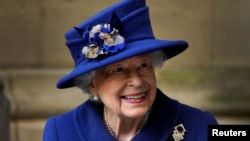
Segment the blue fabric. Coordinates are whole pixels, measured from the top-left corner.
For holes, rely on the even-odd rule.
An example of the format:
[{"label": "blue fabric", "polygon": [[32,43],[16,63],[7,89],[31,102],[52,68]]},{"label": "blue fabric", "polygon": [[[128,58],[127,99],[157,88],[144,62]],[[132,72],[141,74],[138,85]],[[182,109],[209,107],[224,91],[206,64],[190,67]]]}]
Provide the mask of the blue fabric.
[{"label": "blue fabric", "polygon": [[[216,120],[212,114],[208,112],[204,112],[198,109],[182,104],[177,101],[170,98],[164,95],[159,89],[157,93],[156,99],[152,107],[152,112],[149,119],[148,123],[142,129],[133,139],[132,141],[173,141],[172,134],[175,126],[181,123],[183,124],[186,130],[184,137],[184,141],[207,141],[207,130],[208,124],[218,124]],[[90,101],[86,101],[81,105],[71,111],[55,117],[51,117],[47,120],[46,125],[44,129],[43,141],[117,141],[110,134],[106,128],[103,119],[102,115],[103,111],[103,106],[99,104],[96,104]]]},{"label": "blue fabric", "polygon": [[[184,51],[188,47],[188,43],[183,40],[163,40],[155,38],[152,30],[148,6],[146,4],[145,0],[136,0],[136,2],[133,0],[121,0],[121,1],[99,12],[87,20],[74,27],[65,33],[66,44],[71,54],[75,64],[75,68],[57,82],[57,88],[68,88],[74,86],[73,79],[80,75],[113,63],[130,57],[154,51],[159,50],[163,50],[166,56],[165,59],[169,59]],[[119,34],[124,37],[125,41],[125,46],[121,51],[111,54],[110,54],[105,57],[93,59],[86,58],[82,53],[83,47],[89,44],[89,40],[86,35],[86,31],[88,31],[90,27],[96,26],[98,24],[104,24],[106,23],[119,23],[119,25],[113,25],[119,30]],[[121,22],[111,22],[115,20]]]}]

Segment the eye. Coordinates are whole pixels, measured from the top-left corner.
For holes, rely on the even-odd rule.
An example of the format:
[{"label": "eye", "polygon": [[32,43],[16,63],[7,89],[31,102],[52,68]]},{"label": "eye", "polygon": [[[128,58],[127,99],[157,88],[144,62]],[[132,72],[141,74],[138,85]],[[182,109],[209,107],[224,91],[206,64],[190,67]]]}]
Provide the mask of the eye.
[{"label": "eye", "polygon": [[121,67],[119,67],[113,70],[115,73],[123,72],[125,70]]},{"label": "eye", "polygon": [[151,66],[149,62],[142,62],[139,66],[140,70],[141,69],[149,68]]},{"label": "eye", "polygon": [[115,68],[108,72],[110,73],[107,74],[115,74],[124,72],[125,69],[121,67],[117,67]]},{"label": "eye", "polygon": [[140,64],[140,68],[147,68],[148,66],[148,64],[144,62],[145,63]]}]

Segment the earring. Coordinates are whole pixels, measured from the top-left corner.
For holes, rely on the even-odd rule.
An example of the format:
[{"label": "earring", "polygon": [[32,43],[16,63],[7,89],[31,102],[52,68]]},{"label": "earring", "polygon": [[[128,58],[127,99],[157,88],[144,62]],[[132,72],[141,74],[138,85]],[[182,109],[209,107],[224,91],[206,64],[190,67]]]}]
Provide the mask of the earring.
[{"label": "earring", "polygon": [[102,102],[99,96],[96,96],[92,95],[88,98],[93,102],[98,103],[102,103]]},{"label": "earring", "polygon": [[99,97],[98,96],[94,96],[92,97],[94,101],[98,101],[99,99]]}]

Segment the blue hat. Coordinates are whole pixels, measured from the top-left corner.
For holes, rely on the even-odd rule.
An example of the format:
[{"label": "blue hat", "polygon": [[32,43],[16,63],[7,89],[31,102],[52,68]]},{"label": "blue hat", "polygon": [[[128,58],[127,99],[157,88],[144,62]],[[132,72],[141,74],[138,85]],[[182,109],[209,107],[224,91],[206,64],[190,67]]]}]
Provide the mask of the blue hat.
[{"label": "blue hat", "polygon": [[57,88],[68,88],[74,86],[74,78],[85,73],[127,58],[146,53],[162,49],[167,57],[169,59],[184,51],[188,46],[188,42],[181,40],[160,40],[155,38],[152,29],[149,14],[149,9],[146,4],[145,0],[127,0],[123,0],[101,11],[82,23],[74,27],[65,34],[66,44],[68,47],[74,60],[75,66],[74,70],[59,80],[57,84]]}]

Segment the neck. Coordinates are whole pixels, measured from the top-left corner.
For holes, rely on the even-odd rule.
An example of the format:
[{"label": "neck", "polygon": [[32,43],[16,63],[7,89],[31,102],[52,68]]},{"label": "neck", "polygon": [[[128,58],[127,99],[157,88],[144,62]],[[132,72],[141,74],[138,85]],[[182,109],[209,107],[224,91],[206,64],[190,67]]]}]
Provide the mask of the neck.
[{"label": "neck", "polygon": [[120,141],[122,141],[131,140],[136,134],[140,132],[141,129],[145,124],[148,118],[148,113],[145,115],[141,117],[137,118],[129,118],[124,116],[120,116],[113,114],[110,113],[105,107],[104,110],[104,120],[107,127],[111,135],[113,136]]}]

